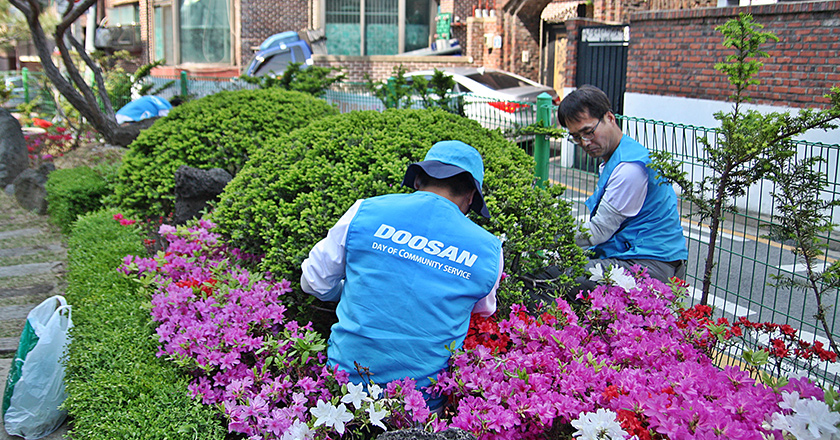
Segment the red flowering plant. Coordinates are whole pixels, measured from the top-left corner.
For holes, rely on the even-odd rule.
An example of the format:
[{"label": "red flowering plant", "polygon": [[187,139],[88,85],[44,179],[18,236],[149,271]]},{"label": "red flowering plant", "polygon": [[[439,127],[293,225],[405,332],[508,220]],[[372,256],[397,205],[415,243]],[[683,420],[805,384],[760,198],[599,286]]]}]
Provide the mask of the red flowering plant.
[{"label": "red flowering plant", "polygon": [[[499,321],[497,334],[487,346],[479,344],[474,348],[456,351],[450,362],[451,371],[439,375],[435,391],[451,395],[455,406],[444,417],[451,426],[468,430],[482,439],[529,439],[578,437],[593,438],[627,438],[633,435],[640,439],[715,438],[763,439],[767,436],[779,436],[783,433],[765,424],[785,409],[778,391],[756,382],[749,373],[731,365],[718,369],[706,353],[719,340],[705,310],[694,308],[681,316],[673,311],[678,298],[673,288],[650,278],[640,268],[632,276],[620,270],[602,271],[592,275],[607,284],[577,297],[585,306],[574,312],[563,299],[556,300],[556,307],[535,318],[521,306],[515,306],[507,319]],[[822,400],[824,392],[806,379],[791,379],[779,391]],[[498,351],[496,341],[506,334],[510,341],[504,352]],[[603,436],[587,437],[587,432],[602,432]]]},{"label": "red flowering plant", "polygon": [[24,136],[26,143],[30,161],[30,166],[34,168],[39,166],[42,163],[52,161],[55,157],[59,157],[75,149],[83,142],[87,142],[94,139],[96,133],[82,128],[75,130],[71,127],[55,124],[49,121],[37,117],[32,119],[32,125],[45,131],[42,133],[31,133]]}]

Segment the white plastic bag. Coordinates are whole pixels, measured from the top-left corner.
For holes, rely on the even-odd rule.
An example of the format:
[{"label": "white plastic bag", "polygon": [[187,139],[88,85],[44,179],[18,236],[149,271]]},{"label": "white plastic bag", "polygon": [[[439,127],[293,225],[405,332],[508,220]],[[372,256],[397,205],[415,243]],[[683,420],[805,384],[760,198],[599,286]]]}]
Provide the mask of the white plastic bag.
[{"label": "white plastic bag", "polygon": [[44,301],[29,312],[16,354],[10,370],[6,385],[2,408],[5,427],[8,434],[23,437],[27,440],[35,440],[45,437],[57,429],[63,422],[67,414],[58,408],[66,398],[64,381],[65,371],[61,358],[69,341],[68,331],[72,327],[71,310],[63,296],[57,295]]}]

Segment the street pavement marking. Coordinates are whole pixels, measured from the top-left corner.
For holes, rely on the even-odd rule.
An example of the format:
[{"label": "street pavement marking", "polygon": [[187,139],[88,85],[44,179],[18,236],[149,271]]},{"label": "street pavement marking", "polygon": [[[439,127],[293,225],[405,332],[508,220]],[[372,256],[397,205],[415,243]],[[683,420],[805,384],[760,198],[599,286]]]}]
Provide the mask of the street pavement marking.
[{"label": "street pavement marking", "polygon": [[[807,272],[807,265],[804,263],[793,264],[783,265],[777,266],[778,269],[791,273]],[[830,263],[823,261],[814,268],[815,272],[820,273],[824,272],[829,265],[830,267]]]},{"label": "street pavement marking", "polygon": [[[681,222],[684,230],[688,229],[687,237],[704,243],[708,244],[710,237],[710,231],[708,227],[704,225],[697,225],[685,220]],[[719,238],[725,238],[735,242],[745,242],[748,240],[743,236],[734,235],[721,229],[718,234]]]},{"label": "street pavement marking", "polygon": [[[708,305],[713,306],[715,310],[732,314],[736,317],[742,317],[750,316],[757,313],[749,309],[726,300],[710,294],[708,297]],[[690,287],[690,293],[691,297],[698,301],[702,298],[702,290],[695,287]]]}]

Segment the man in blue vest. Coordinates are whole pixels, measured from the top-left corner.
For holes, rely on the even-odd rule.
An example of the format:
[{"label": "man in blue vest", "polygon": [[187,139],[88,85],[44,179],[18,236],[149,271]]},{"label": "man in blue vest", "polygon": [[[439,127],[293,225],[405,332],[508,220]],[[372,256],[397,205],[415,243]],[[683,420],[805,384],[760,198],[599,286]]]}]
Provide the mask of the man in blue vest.
[{"label": "man in blue vest", "polygon": [[[650,276],[664,282],[675,276],[684,279],[686,271],[687,248],[677,208],[677,198],[672,186],[657,179],[655,170],[649,167],[649,151],[637,141],[623,134],[616,117],[610,110],[610,101],[604,92],[594,86],[584,85],[563,99],[558,110],[558,122],[568,130],[568,138],[583,149],[590,157],[601,160],[596,191],[584,204],[590,209],[590,218],[583,225],[584,232],[576,237],[577,244],[593,251],[593,256],[585,268],[590,269],[600,264],[604,270],[614,265],[629,269],[635,265],[645,266]],[[596,284],[585,276],[576,280],[585,291],[594,288]]]},{"label": "man in blue vest", "polygon": [[[432,146],[423,161],[409,165],[402,184],[418,190],[410,194],[390,194],[357,201],[339,220],[324,239],[315,245],[302,265],[301,289],[324,301],[337,301],[338,322],[332,326],[328,349],[329,364],[347,371],[355,384],[369,380],[355,373],[356,365],[369,370],[375,383],[383,386],[392,380],[413,378],[421,390],[431,384],[430,378],[448,366],[450,344],[461,347],[467,333],[471,313],[489,316],[496,311],[496,298],[503,262],[500,240],[465,216],[470,209],[486,218],[490,216],[481,192],[484,173],[482,158],[474,148],[460,141],[441,141]],[[443,406],[444,398],[424,394],[431,411]]]},{"label": "man in blue vest", "polygon": [[[150,118],[166,116],[173,107],[173,104],[168,101],[157,96],[148,95],[144,95],[130,102],[118,110],[115,115],[118,124],[135,122]],[[181,101],[177,101],[176,105]]]}]

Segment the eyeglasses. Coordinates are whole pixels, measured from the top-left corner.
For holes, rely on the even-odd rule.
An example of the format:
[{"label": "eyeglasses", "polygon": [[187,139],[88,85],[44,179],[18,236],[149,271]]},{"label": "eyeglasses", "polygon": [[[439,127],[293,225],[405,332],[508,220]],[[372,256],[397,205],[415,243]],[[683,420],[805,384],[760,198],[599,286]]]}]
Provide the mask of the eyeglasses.
[{"label": "eyeglasses", "polygon": [[590,129],[584,130],[578,133],[569,133],[569,140],[575,144],[580,145],[583,140],[590,141],[594,138],[595,132],[603,118],[599,119],[595,126]]}]

